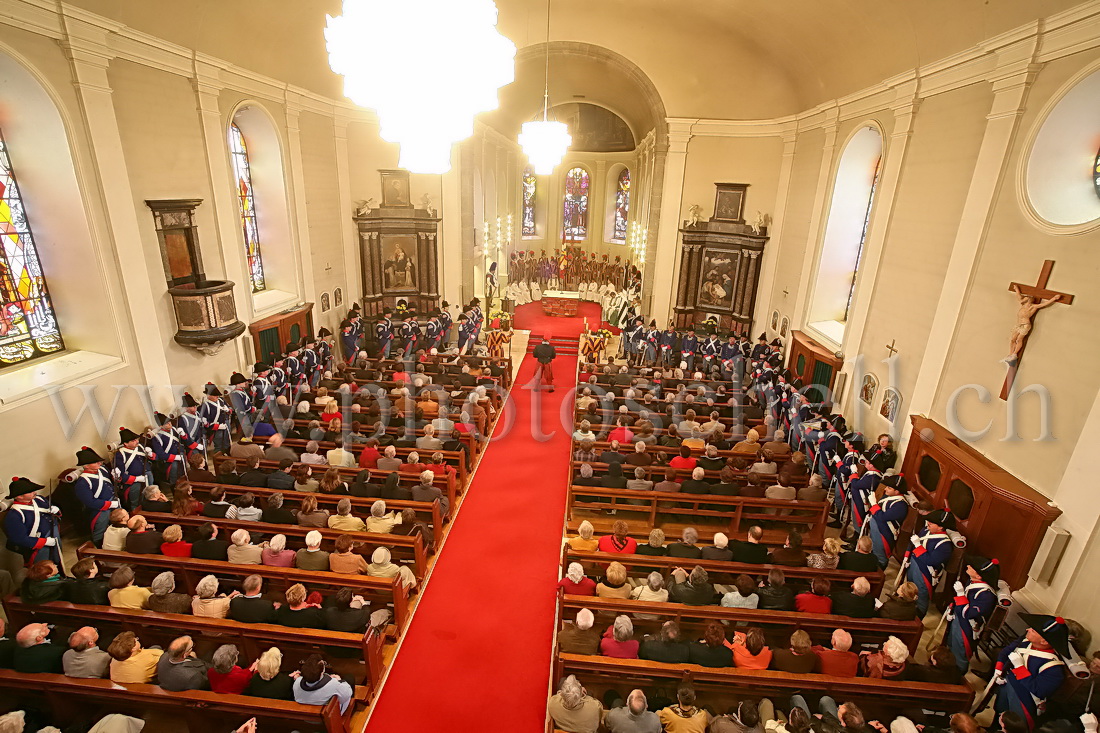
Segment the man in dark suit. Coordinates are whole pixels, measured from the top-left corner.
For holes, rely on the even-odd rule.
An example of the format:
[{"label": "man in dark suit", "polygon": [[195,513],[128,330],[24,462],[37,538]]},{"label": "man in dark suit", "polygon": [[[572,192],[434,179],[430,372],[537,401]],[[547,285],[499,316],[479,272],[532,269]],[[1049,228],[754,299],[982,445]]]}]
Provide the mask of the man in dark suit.
[{"label": "man in dark suit", "polygon": [[273,623],[275,618],[276,610],[279,604],[262,598],[262,578],[258,575],[251,575],[246,577],[242,585],[243,594],[232,599],[230,603],[228,614],[229,618],[240,622],[251,623]]},{"label": "man in dark suit", "polygon": [[259,469],[259,465],[260,457],[252,455],[245,459],[247,470],[240,475],[239,485],[249,487],[263,487],[267,486],[268,474]]},{"label": "man in dark suit", "polygon": [[74,578],[73,582],[66,586],[66,600],[72,603],[98,605],[109,605],[107,582],[99,578],[99,570],[94,558],[86,557],[73,565],[71,569]]},{"label": "man in dark suit", "polygon": [[151,526],[142,515],[132,516],[127,525],[131,531],[126,535],[125,546],[126,552],[137,554],[160,554],[160,547],[163,542],[162,534]]},{"label": "man in dark suit", "polygon": [[268,498],[262,516],[262,521],[266,523],[292,525],[296,524],[296,518],[293,512],[287,509],[283,506],[284,498],[281,493],[277,493]]},{"label": "man in dark suit", "polygon": [[65,645],[51,643],[48,637],[51,631],[50,626],[44,623],[32,623],[21,629],[16,636],[16,644],[13,655],[13,669],[18,672],[27,673],[54,673],[59,674],[63,672],[62,658],[66,649]]},{"label": "man in dark suit", "polygon": [[859,618],[871,618],[876,614],[875,599],[870,593],[871,587],[867,578],[859,577],[852,582],[851,591],[837,591],[832,594],[832,614]]},{"label": "man in dark suit", "polygon": [[266,484],[267,488],[282,490],[288,490],[293,489],[295,481],[294,477],[291,472],[295,463],[295,459],[286,458],[281,460],[276,471],[266,475]]},{"label": "man in dark suit", "polygon": [[747,541],[737,541],[733,548],[733,558],[735,562],[758,564],[765,564],[768,560],[768,551],[766,546],[760,543],[763,536],[762,528],[754,525],[747,531]]},{"label": "man in dark suit", "polygon": [[211,523],[205,523],[198,528],[198,538],[192,545],[192,558],[226,561],[229,542],[224,540],[217,539],[218,531],[216,526]]}]

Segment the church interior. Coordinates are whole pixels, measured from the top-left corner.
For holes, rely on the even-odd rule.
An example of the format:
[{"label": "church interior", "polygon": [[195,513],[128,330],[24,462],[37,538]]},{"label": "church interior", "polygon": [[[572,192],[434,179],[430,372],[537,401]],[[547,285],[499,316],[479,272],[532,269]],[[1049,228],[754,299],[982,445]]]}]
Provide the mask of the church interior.
[{"label": "church interior", "polygon": [[1100,435],[1100,344],[1073,339],[1099,324],[1100,176],[1100,0],[927,0],[920,2],[748,0],[243,0],[0,0],[0,466],[8,491],[0,497],[0,733],[24,731],[488,731],[735,733],[1097,732],[1093,695],[1100,662],[1100,506],[1088,437]]}]

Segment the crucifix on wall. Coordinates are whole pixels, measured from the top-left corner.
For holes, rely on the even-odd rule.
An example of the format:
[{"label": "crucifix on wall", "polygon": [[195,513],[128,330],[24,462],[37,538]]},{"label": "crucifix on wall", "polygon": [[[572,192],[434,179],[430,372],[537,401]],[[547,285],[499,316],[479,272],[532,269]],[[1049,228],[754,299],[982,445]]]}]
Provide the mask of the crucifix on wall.
[{"label": "crucifix on wall", "polygon": [[896,339],[892,339],[891,344],[886,345],[886,349],[890,352],[892,358],[899,350],[895,347]]},{"label": "crucifix on wall", "polygon": [[1054,262],[1053,260],[1045,260],[1039,277],[1035,286],[1012,282],[1009,289],[1018,295],[1019,307],[1010,342],[1010,354],[1003,360],[1009,367],[1000,395],[1001,400],[1006,400],[1012,387],[1018,370],[1019,362],[1027,343],[1028,337],[1033,328],[1033,320],[1038,311],[1057,303],[1072,305],[1074,295],[1046,289]]}]

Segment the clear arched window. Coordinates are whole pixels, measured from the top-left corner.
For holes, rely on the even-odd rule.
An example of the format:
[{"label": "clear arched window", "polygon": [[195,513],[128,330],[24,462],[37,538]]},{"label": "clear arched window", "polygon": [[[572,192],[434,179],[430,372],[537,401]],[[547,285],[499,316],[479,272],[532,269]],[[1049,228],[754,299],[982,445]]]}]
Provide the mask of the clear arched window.
[{"label": "clear arched window", "polygon": [[630,203],[630,170],[624,168],[619,174],[615,191],[614,209],[613,240],[619,242],[625,242],[627,236],[629,207]]},{"label": "clear arched window", "polygon": [[522,178],[522,226],[521,235],[525,237],[536,236],[536,205],[537,179],[532,167],[528,166],[524,170]]},{"label": "clear arched window", "polygon": [[64,347],[42,269],[6,142],[0,132],[0,309],[0,365],[15,364],[59,351]]},{"label": "clear arched window", "polygon": [[252,292],[259,292],[266,289],[263,264],[262,260],[255,202],[246,143],[243,134],[236,123],[230,123],[229,137],[231,156],[236,182],[241,223],[243,232],[248,270]]},{"label": "clear arched window", "polygon": [[569,170],[565,179],[565,188],[563,218],[565,237],[566,241],[582,241],[587,238],[588,226],[588,211],[590,180],[589,173],[579,166]]}]

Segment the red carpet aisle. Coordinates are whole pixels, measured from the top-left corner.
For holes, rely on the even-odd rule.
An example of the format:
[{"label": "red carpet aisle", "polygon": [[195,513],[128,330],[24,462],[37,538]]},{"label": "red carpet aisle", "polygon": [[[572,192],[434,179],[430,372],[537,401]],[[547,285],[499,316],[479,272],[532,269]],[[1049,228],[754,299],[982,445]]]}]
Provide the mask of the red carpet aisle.
[{"label": "red carpet aisle", "polygon": [[[550,663],[551,641],[565,499],[570,434],[560,423],[559,411],[575,377],[577,357],[563,354],[555,360],[556,393],[534,392],[526,386],[534,376],[535,362],[529,355],[523,360],[512,395],[516,415],[509,432],[501,437],[507,419],[498,420],[497,440],[487,449],[442,552],[366,729],[371,733],[394,733],[398,731],[503,731],[533,733],[543,730]],[[582,319],[546,318],[555,338],[576,338],[582,325]]]},{"label": "red carpet aisle", "polygon": [[[533,336],[540,336],[544,335],[576,339],[584,328],[584,317],[588,319],[589,327],[593,328],[601,321],[601,306],[597,303],[580,301],[577,317],[552,317],[544,314],[541,302],[536,301],[519,306],[515,310],[514,328],[531,331]],[[619,329],[611,329],[617,334]]]}]

